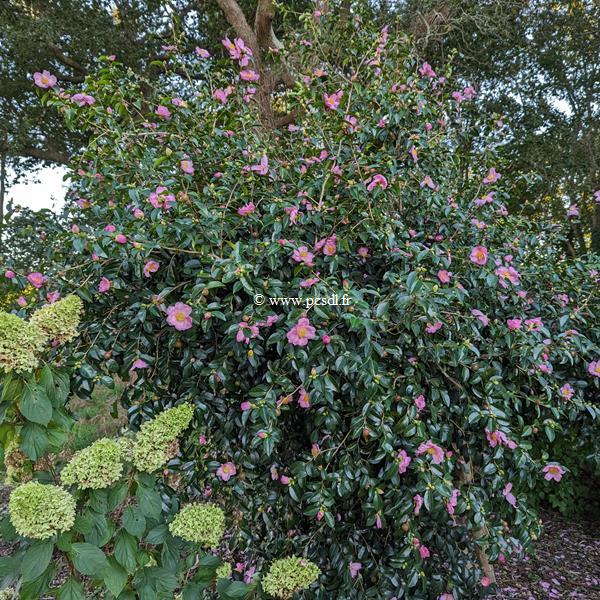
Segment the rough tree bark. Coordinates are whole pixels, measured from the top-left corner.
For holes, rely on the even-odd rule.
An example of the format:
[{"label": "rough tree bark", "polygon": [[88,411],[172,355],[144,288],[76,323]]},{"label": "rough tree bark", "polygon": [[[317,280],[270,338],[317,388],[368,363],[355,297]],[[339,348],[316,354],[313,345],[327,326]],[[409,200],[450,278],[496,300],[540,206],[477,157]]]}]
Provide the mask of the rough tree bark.
[{"label": "rough tree bark", "polygon": [[275,9],[272,0],[259,0],[254,21],[254,27],[250,26],[244,14],[236,0],[216,0],[226,19],[233,28],[238,36],[252,49],[255,66],[260,76],[255,97],[261,116],[261,120],[266,127],[275,128],[291,123],[295,118],[295,114],[276,114],[272,107],[272,94],[280,86],[291,88],[294,84],[294,78],[284,65],[272,66],[268,64],[267,55],[270,48],[281,49],[281,44],[274,34],[272,25],[275,15]]}]

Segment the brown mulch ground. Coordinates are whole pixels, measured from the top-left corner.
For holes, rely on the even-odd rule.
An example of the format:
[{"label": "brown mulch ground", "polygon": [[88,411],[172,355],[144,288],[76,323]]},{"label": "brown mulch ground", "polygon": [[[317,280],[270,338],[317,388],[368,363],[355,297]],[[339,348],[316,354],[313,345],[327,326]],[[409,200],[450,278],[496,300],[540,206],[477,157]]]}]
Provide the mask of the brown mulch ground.
[{"label": "brown mulch ground", "polygon": [[516,561],[509,562],[496,567],[499,589],[494,597],[498,600],[534,600],[559,599],[600,600],[600,521],[568,520],[553,512],[542,512],[544,532],[535,545],[536,551],[535,556]]}]

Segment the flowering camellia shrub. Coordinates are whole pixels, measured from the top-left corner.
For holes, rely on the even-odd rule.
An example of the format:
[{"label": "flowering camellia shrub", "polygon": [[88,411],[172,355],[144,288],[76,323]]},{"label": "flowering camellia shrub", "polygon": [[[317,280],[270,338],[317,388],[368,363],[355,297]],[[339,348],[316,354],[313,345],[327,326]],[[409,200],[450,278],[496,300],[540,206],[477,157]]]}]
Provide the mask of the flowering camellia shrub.
[{"label": "flowering camellia shrub", "polygon": [[[63,541],[79,573],[97,580],[98,565],[116,570],[101,581],[113,598],[193,596],[205,589],[225,597],[475,599],[494,587],[493,563],[529,549],[541,530],[530,492],[541,485],[568,486],[571,474],[552,452],[554,438],[578,429],[595,432],[600,366],[597,257],[571,263],[558,253],[553,232],[508,213],[504,205],[511,188],[494,156],[504,132],[498,119],[470,127],[469,102],[476,92],[414,60],[403,37],[356,20],[351,42],[337,38],[325,16],[304,18],[305,30],[268,59],[293,71],[295,86],[274,94],[274,108],[289,115],[289,126],[262,128],[254,101],[263,72],[243,39],[223,40],[230,58],[220,62],[201,49],[190,57],[169,46],[169,68],[189,75],[176,89],[169,73],[149,87],[110,59],[77,93],[46,84],[43,101],[63,112],[68,122],[92,135],[72,180],[75,192],[68,257],[37,289],[74,289],[87,303],[84,331],[72,359],[74,389],[83,397],[107,377],[130,381],[123,396],[133,428],[142,427],[133,448],[103,440],[73,458],[62,483],[82,487],[89,517],[78,525],[86,542]],[[195,407],[193,423],[182,437],[189,421],[147,421],[173,405]],[[81,543],[99,563],[80,570],[76,561]],[[133,480],[115,485],[124,457],[133,462]],[[113,513],[133,488],[138,508]],[[222,562],[235,564],[231,579],[207,589],[216,576],[231,572]],[[192,556],[219,543],[211,558]],[[188,505],[171,521],[168,514],[180,505]],[[185,555],[181,540],[195,550]]]}]

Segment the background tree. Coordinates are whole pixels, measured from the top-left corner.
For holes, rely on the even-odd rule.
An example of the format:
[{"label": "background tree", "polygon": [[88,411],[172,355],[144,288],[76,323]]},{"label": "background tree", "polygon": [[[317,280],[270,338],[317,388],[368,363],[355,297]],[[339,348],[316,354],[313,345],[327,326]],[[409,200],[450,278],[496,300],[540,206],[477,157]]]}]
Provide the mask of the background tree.
[{"label": "background tree", "polygon": [[600,198],[593,195],[600,187],[599,153],[600,149],[600,105],[597,101],[600,89],[600,5],[592,0],[554,2],[550,0],[514,1],[432,0],[424,2],[409,0],[386,8],[399,14],[406,29],[412,33],[419,53],[435,65],[443,65],[452,60],[458,72],[478,88],[478,107],[487,113],[505,116],[511,135],[503,150],[513,178],[512,207],[533,218],[542,217],[564,222],[568,206],[577,206],[580,218],[574,217],[568,246],[571,253],[600,249]]}]

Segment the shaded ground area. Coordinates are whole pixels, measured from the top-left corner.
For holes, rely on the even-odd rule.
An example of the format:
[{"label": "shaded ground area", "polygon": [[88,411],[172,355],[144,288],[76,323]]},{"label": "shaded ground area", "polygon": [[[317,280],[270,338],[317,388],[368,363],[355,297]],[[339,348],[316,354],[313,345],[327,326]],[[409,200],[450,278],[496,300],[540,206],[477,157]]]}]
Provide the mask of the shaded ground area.
[{"label": "shaded ground area", "polygon": [[600,521],[580,520],[573,521],[565,519],[555,512],[543,511],[542,516],[544,524],[544,533],[536,544],[536,555],[521,561],[508,562],[496,568],[500,590],[494,597],[498,600],[524,600],[559,599],[600,600]]}]

